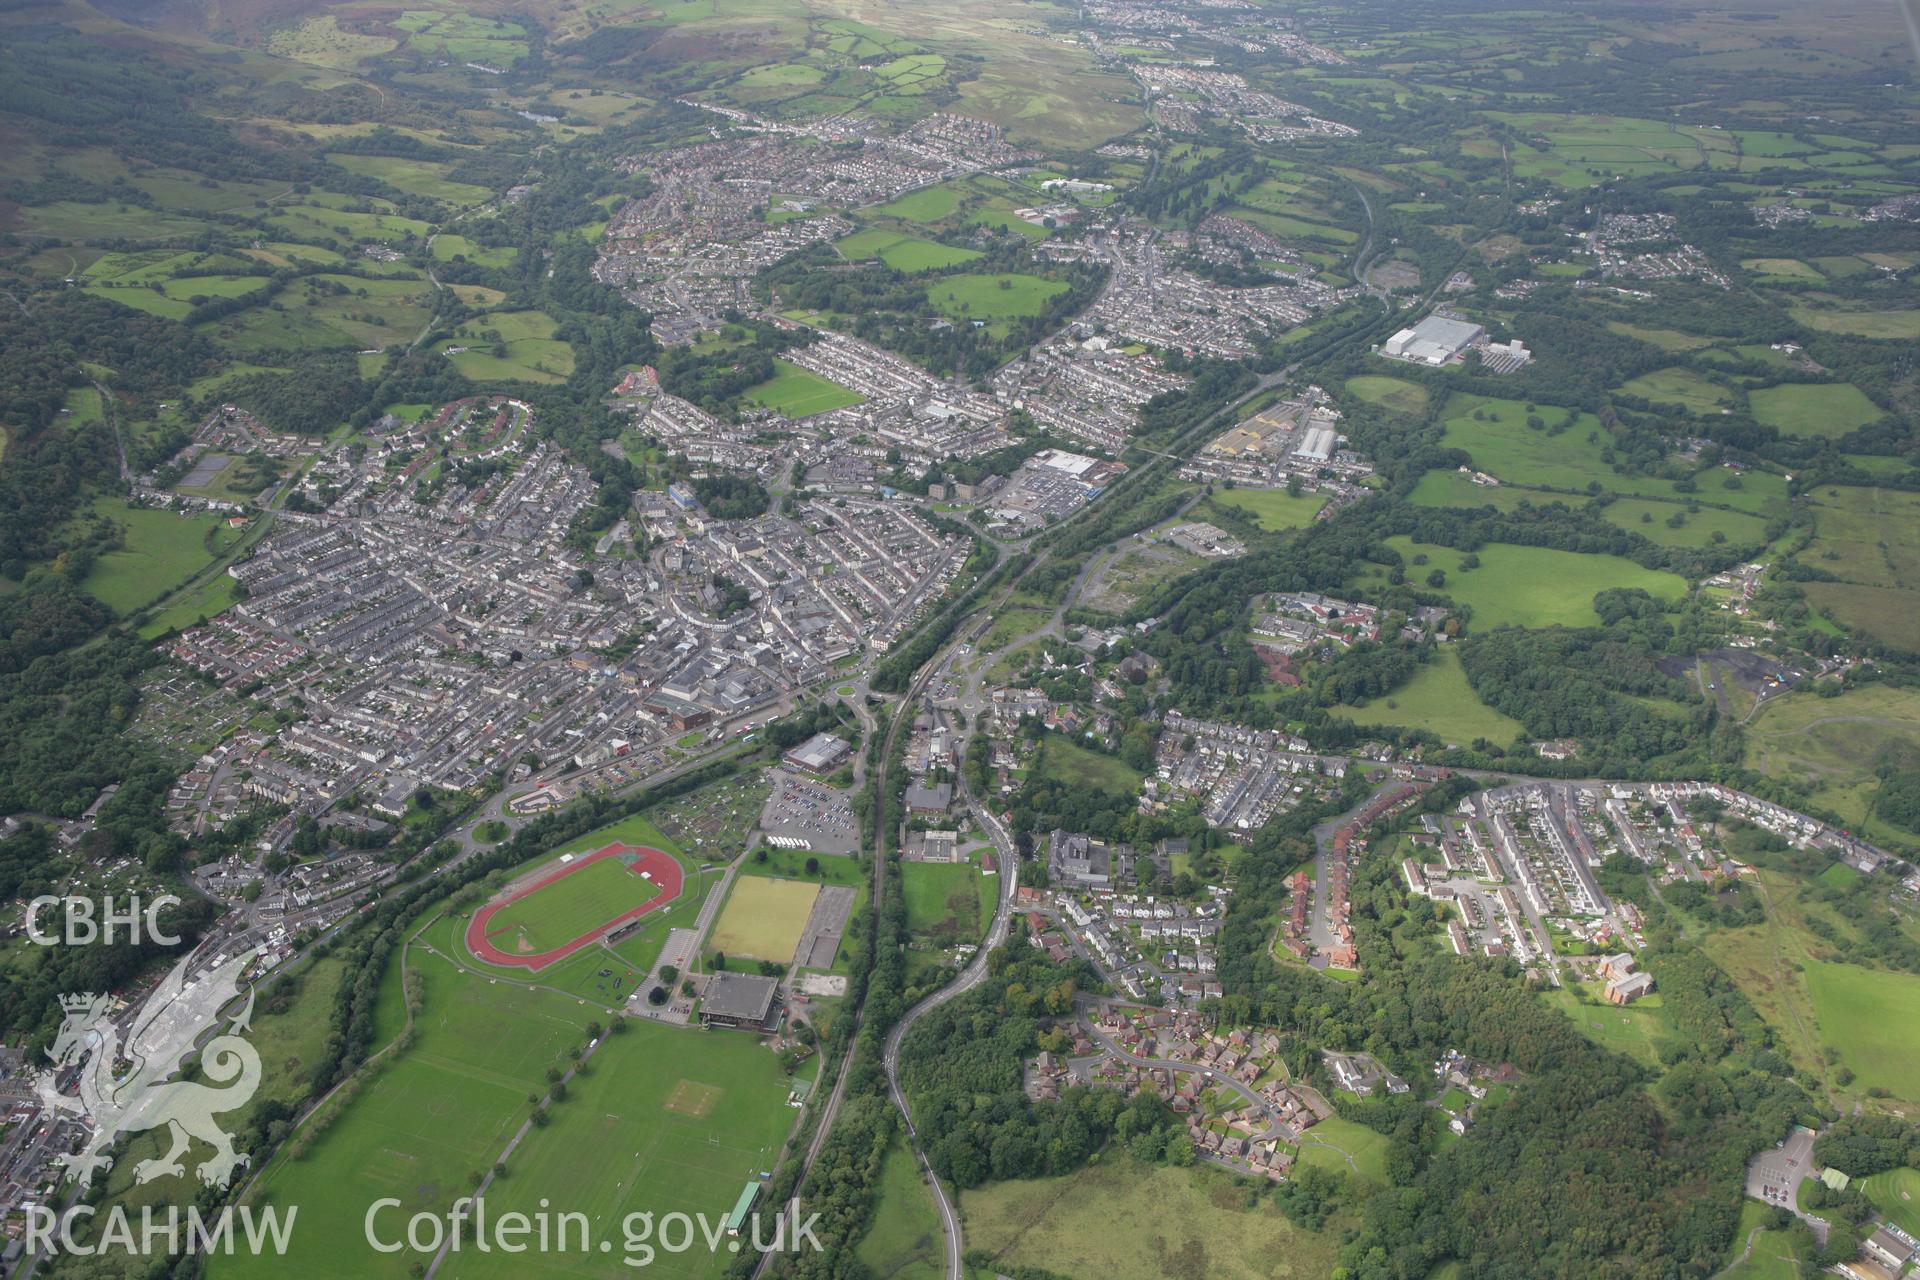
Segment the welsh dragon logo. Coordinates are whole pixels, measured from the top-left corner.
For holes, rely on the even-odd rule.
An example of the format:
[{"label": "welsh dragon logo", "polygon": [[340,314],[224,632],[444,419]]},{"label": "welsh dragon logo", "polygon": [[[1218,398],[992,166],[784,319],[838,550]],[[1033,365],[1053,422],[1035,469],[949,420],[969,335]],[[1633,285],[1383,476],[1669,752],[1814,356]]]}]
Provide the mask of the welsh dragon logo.
[{"label": "welsh dragon logo", "polygon": [[[196,1166],[200,1182],[224,1188],[250,1157],[234,1149],[233,1138],[214,1117],[241,1108],[252,1098],[262,1080],[259,1053],[242,1037],[249,1028],[255,997],[250,989],[242,1010],[220,1031],[201,1043],[205,1031],[219,1026],[219,1011],[238,995],[238,979],[254,955],[250,952],[188,978],[192,957],[182,961],[130,1017],[114,1018],[108,996],[86,993],[61,997],[64,1020],[48,1055],[56,1070],[43,1075],[42,1099],[59,1110],[84,1113],[94,1131],[81,1151],[60,1158],[82,1188],[114,1162],[113,1146],[125,1135],[166,1128],[169,1150],[134,1167],[136,1183],[182,1174],[194,1139],[212,1148],[212,1156]],[[183,1059],[197,1047],[201,1074],[211,1081],[175,1079]],[[78,1097],[58,1092],[54,1082],[78,1071]]]}]

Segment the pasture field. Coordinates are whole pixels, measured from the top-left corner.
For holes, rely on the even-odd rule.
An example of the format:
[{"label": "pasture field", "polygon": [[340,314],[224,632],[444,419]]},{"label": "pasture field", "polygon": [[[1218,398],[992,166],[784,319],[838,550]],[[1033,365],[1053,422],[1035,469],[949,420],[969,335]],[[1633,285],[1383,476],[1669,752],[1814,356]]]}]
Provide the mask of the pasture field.
[{"label": "pasture field", "polygon": [[[296,236],[325,239],[342,248],[349,248],[359,240],[389,241],[423,237],[432,228],[426,222],[389,212],[361,212],[338,209],[315,203],[278,206],[276,212],[264,219],[268,225],[280,228]],[[376,206],[387,203],[377,200]]]},{"label": "pasture field", "polygon": [[333,152],[324,156],[329,162],[352,173],[377,179],[401,191],[457,206],[470,206],[485,200],[490,194],[486,188],[449,179],[446,175],[454,167],[450,162],[421,160],[403,157]]},{"label": "pasture field", "polygon": [[1363,706],[1336,708],[1336,712],[1364,725],[1397,725],[1434,732],[1449,744],[1467,745],[1479,737],[1504,744],[1522,735],[1524,726],[1481,702],[1464,675],[1456,650],[1447,646],[1432,660],[1421,667],[1407,685]]},{"label": "pasture field", "polygon": [[119,202],[86,203],[68,200],[18,208],[13,228],[23,234],[56,236],[72,240],[125,240],[134,241],[172,239],[193,235],[208,228],[203,220]]},{"label": "pasture field", "polygon": [[1236,487],[1231,489],[1216,489],[1210,501],[1251,513],[1263,529],[1277,531],[1307,527],[1327,501],[1326,495],[1305,493],[1296,497],[1288,494],[1285,489],[1249,489]]},{"label": "pasture field", "polygon": [[1059,735],[1050,735],[1044,739],[1037,768],[1043,776],[1071,787],[1092,787],[1129,795],[1136,794],[1144,777],[1116,757],[1105,755],[1080,746]]},{"label": "pasture field", "polygon": [[1834,384],[1790,384],[1749,391],[1748,400],[1755,420],[1778,429],[1784,434],[1820,438],[1839,438],[1886,415],[1883,411],[1850,383]]},{"label": "pasture field", "polygon": [[874,1276],[897,1280],[945,1280],[942,1224],[916,1160],[903,1142],[897,1138],[886,1155],[879,1181],[878,1199],[869,1229],[859,1243],[855,1254]]},{"label": "pasture field", "polygon": [[[1594,415],[1557,406],[1537,405],[1530,411],[1524,402],[1455,392],[1446,402],[1443,445],[1467,451],[1475,466],[1510,484],[1584,492],[1590,482],[1597,481],[1607,490],[1639,496],[1667,496],[1672,483],[1652,477],[1620,475],[1601,455],[1613,439]],[[1537,418],[1543,426],[1536,430],[1528,425],[1528,418]]]},{"label": "pasture field", "polygon": [[[1676,574],[1646,568],[1622,557],[1493,543],[1479,549],[1480,568],[1462,572],[1458,565],[1466,553],[1443,546],[1414,543],[1409,536],[1395,536],[1386,543],[1405,558],[1408,581],[1422,584],[1436,567],[1447,574],[1442,591],[1458,603],[1473,608],[1472,626],[1481,631],[1504,625],[1531,627],[1595,625],[1592,595],[1609,588],[1639,588],[1662,600],[1684,597],[1688,584]],[[1413,564],[1416,555],[1425,555],[1427,564]]]},{"label": "pasture field", "polygon": [[[796,1115],[785,1103],[791,1084],[776,1055],[756,1037],[742,1033],[710,1033],[630,1018],[625,1032],[605,1037],[545,1126],[532,1130],[508,1162],[508,1174],[489,1189],[488,1211],[536,1213],[543,1202],[588,1215],[591,1239],[613,1239],[611,1254],[506,1255],[465,1250],[442,1270],[463,1280],[515,1280],[530,1276],[611,1277],[636,1274],[623,1256],[621,1222],[635,1212],[705,1214],[713,1221],[729,1212],[743,1185],[771,1164]],[[643,1272],[674,1277],[719,1276],[734,1259],[723,1240],[716,1255],[702,1243],[682,1255],[658,1251]]]},{"label": "pasture field", "polygon": [[[1623,529],[1637,533],[1662,546],[1703,547],[1713,543],[1715,533],[1722,535],[1727,543],[1737,546],[1763,543],[1768,522],[1759,516],[1704,506],[1692,513],[1682,504],[1648,499],[1622,498],[1610,503],[1603,511],[1605,518]],[[1709,501],[1719,501],[1719,495],[1709,492],[1701,494]],[[1668,523],[1678,515],[1683,522],[1677,529]]]},{"label": "pasture field", "polygon": [[466,376],[476,381],[521,380],[540,383],[560,383],[573,372],[575,358],[570,344],[554,336],[558,324],[541,311],[490,312],[465,323],[455,333],[455,345],[468,345],[469,349],[451,356],[452,363]]},{"label": "pasture field", "polygon": [[1394,377],[1375,375],[1363,375],[1349,378],[1345,385],[1350,393],[1363,400],[1409,416],[1418,416],[1425,412],[1429,403],[1428,391],[1417,383]]},{"label": "pasture field", "polygon": [[1577,495],[1557,494],[1510,484],[1487,486],[1474,483],[1469,477],[1455,470],[1430,470],[1423,474],[1409,496],[1409,501],[1416,506],[1456,507],[1470,509],[1491,506],[1503,512],[1515,509],[1523,502],[1544,507],[1556,501],[1571,506],[1577,505],[1583,500]]},{"label": "pasture field", "polygon": [[1830,616],[1889,645],[1920,650],[1920,497],[1903,491],[1872,487],[1822,487],[1814,492],[1815,539],[1803,558],[1839,580],[1807,582],[1806,594]]},{"label": "pasture field", "polygon": [[410,341],[431,314],[433,287],[417,274],[378,280],[339,274],[310,277],[316,286],[339,286],[344,292],[307,291],[301,281],[281,291],[274,299],[275,307],[253,307],[205,325],[234,346],[243,350],[297,349],[303,346],[373,348]]},{"label": "pasture field", "polygon": [[1902,340],[1920,337],[1920,310],[1854,311],[1831,310],[1803,305],[1791,308],[1794,319],[1810,328],[1823,332],[1840,333],[1881,340]]},{"label": "pasture field", "polygon": [[1784,281],[1789,282],[1821,282],[1826,278],[1815,268],[1797,259],[1789,258],[1768,257],[1743,259],[1740,264],[1742,269],[1756,274],[1762,282]]},{"label": "pasture field", "polygon": [[774,363],[778,371],[774,377],[742,392],[742,397],[753,404],[779,412],[791,418],[805,418],[863,402],[865,398],[858,393],[776,356]]},{"label": "pasture field", "polygon": [[471,1189],[473,1173],[491,1167],[509,1137],[530,1112],[528,1093],[544,1091],[546,1068],[566,1065],[566,1049],[586,1044],[586,1012],[568,998],[468,974],[424,948],[409,948],[406,963],[423,981],[423,993],[415,1043],[376,1072],[302,1155],[297,1137],[273,1160],[252,1193],[258,1199],[301,1206],[300,1225],[285,1256],[208,1260],[210,1275],[325,1280],[335,1276],[404,1277],[410,1273],[407,1255],[375,1253],[365,1238],[362,1221],[372,1201],[388,1196],[402,1201],[395,1220],[420,1211],[440,1212]]},{"label": "pasture field", "polygon": [[1331,1274],[1336,1264],[1338,1230],[1309,1233],[1293,1226],[1266,1196],[1250,1201],[1225,1172],[1199,1167],[1148,1166],[1118,1154],[1064,1176],[997,1182],[961,1194],[968,1247],[990,1253],[999,1272],[1025,1267],[1115,1280],[1157,1280],[1190,1273],[1189,1260],[1204,1256],[1206,1275],[1214,1280],[1302,1280]]},{"label": "pasture field", "polygon": [[1920,1102],[1920,1057],[1914,1053],[1913,1030],[1920,1025],[1920,976],[1822,961],[1807,965],[1806,980],[1824,1042],[1838,1049],[1844,1062],[1854,1071],[1860,1088],[1883,1088],[1897,1098]]},{"label": "pasture field", "polygon": [[1873,1175],[1857,1184],[1858,1188],[1890,1222],[1912,1235],[1920,1236],[1920,1171],[1910,1168],[1900,1168]]},{"label": "pasture field", "polygon": [[984,320],[990,323],[1010,318],[1034,316],[1043,311],[1049,299],[1067,290],[1067,283],[1021,273],[987,275],[964,275],[938,278],[927,286],[927,297],[936,311],[959,320]]},{"label": "pasture field", "polygon": [[[1530,413],[1523,402],[1455,393],[1447,402],[1443,444],[1468,451],[1476,466],[1510,485],[1569,491],[1558,498],[1575,506],[1586,497],[1589,483],[1598,483],[1601,491],[1628,496],[1677,500],[1692,497],[1760,515],[1785,515],[1788,505],[1785,480],[1780,475],[1755,470],[1737,474],[1719,467],[1696,474],[1697,494],[1681,494],[1671,481],[1651,475],[1629,475],[1615,470],[1602,455],[1613,439],[1593,416],[1554,406],[1536,406]],[[1505,510],[1518,503],[1519,496],[1499,494],[1498,490],[1473,485],[1462,475],[1456,480],[1432,481],[1430,472],[1416,489],[1413,501],[1423,505],[1493,505]],[[1527,495],[1537,506],[1552,502],[1554,495]],[[1526,424],[1530,416],[1544,424],[1538,431]]]},{"label": "pasture field", "polygon": [[432,255],[436,261],[450,261],[459,257],[480,266],[494,268],[509,266],[517,256],[518,250],[511,246],[491,247],[481,245],[461,235],[442,233],[433,238]]},{"label": "pasture field", "polygon": [[1723,408],[1736,406],[1736,398],[1728,389],[1689,369],[1674,367],[1655,371],[1625,382],[1619,389],[1622,393],[1643,398],[1654,403],[1678,403],[1690,413],[1700,415],[1716,413]]},{"label": "pasture field", "polygon": [[410,10],[391,20],[391,25],[409,33],[406,44],[423,54],[435,55],[459,62],[477,62],[503,69],[528,53],[527,30],[518,23],[459,12],[448,13],[431,10]]},{"label": "pasture field", "polygon": [[949,864],[902,862],[901,871],[909,931],[943,946],[979,940],[991,918],[999,878],[983,876],[978,868],[968,863]]},{"label": "pasture field", "polygon": [[743,872],[736,877],[727,902],[706,943],[709,955],[717,951],[732,960],[740,957],[771,961],[784,965],[791,962],[820,886],[806,881],[780,879]]},{"label": "pasture field", "polygon": [[983,257],[979,251],[944,244],[875,228],[867,228],[835,242],[835,247],[850,261],[878,259],[894,270],[911,273],[957,265]]},{"label": "pasture field", "polygon": [[1703,336],[1676,330],[1641,326],[1622,321],[1609,321],[1606,326],[1612,331],[1671,352],[1684,352],[1712,346],[1716,340],[1713,336]]},{"label": "pasture field", "polygon": [[168,510],[132,507],[122,499],[99,499],[92,510],[109,517],[124,530],[125,548],[102,553],[82,584],[82,589],[123,616],[157,601],[199,571],[238,536],[225,530],[222,516],[206,513],[187,515]]}]

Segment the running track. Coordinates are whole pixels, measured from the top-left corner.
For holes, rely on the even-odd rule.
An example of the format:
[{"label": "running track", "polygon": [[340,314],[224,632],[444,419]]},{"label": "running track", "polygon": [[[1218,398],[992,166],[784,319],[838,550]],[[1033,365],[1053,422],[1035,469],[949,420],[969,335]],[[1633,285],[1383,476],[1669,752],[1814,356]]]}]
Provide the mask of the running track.
[{"label": "running track", "polygon": [[[670,855],[655,848],[612,844],[567,862],[530,884],[488,904],[473,917],[466,932],[466,946],[478,959],[494,965],[523,968],[536,972],[591,945],[609,933],[680,896],[684,876],[680,864]],[[648,901],[597,926],[560,947],[542,953],[522,954],[505,951],[488,940],[490,920],[502,909],[596,862],[625,853],[638,854],[638,859],[629,869],[631,874],[649,873],[659,891]]]}]

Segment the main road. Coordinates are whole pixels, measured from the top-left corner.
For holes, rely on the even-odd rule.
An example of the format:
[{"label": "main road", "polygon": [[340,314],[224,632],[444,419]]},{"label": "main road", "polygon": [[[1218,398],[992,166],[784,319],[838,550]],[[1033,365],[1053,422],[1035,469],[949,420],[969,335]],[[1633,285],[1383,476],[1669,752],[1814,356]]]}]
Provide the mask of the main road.
[{"label": "main road", "polygon": [[912,1006],[890,1029],[885,1042],[883,1060],[890,1096],[903,1115],[909,1140],[942,1219],[948,1280],[964,1280],[962,1227],[953,1201],[933,1168],[921,1144],[899,1076],[899,1048],[907,1032],[921,1017],[979,985],[986,975],[989,955],[1004,942],[1011,919],[1011,909],[1019,878],[1016,851],[1004,828],[986,809],[968,799],[999,854],[999,894],[992,923],[977,953],[952,981]]}]

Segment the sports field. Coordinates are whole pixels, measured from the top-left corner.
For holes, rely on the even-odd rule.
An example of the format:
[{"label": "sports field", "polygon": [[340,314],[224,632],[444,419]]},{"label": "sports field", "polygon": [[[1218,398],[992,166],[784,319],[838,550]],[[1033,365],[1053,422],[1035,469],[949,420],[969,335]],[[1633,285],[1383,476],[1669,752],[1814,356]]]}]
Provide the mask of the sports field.
[{"label": "sports field", "polygon": [[1920,1172],[1910,1168],[1900,1168],[1873,1175],[1856,1184],[1861,1191],[1890,1222],[1912,1235],[1920,1235]]},{"label": "sports field", "polygon": [[682,1255],[658,1251],[642,1270],[626,1264],[626,1256],[642,1262],[644,1253],[625,1255],[621,1222],[630,1214],[705,1213],[712,1222],[727,1214],[745,1183],[771,1165],[796,1113],[785,1105],[790,1085],[776,1054],[749,1035],[707,1034],[632,1018],[625,1033],[605,1039],[545,1127],[533,1129],[508,1163],[508,1175],[494,1184],[487,1198],[489,1213],[536,1212],[543,1203],[588,1215],[593,1239],[611,1238],[615,1248],[606,1254],[546,1256],[463,1253],[445,1274],[467,1280],[516,1280],[530,1276],[607,1277],[641,1274],[680,1277],[720,1275],[734,1259],[724,1236],[716,1257],[703,1242]]},{"label": "sports field", "polygon": [[439,956],[412,946],[407,962],[423,983],[416,1043],[376,1073],[307,1150],[298,1134],[268,1168],[254,1196],[278,1205],[300,1205],[299,1224],[285,1257],[208,1258],[210,1275],[331,1280],[339,1276],[406,1277],[414,1258],[376,1253],[366,1241],[362,1221],[374,1199],[398,1198],[394,1222],[420,1211],[444,1212],[454,1199],[471,1191],[473,1174],[489,1168],[530,1111],[527,1095],[544,1088],[547,1068],[566,1066],[567,1049],[585,1046],[588,1012],[566,997],[464,973]]},{"label": "sports field", "polygon": [[880,207],[877,212],[917,222],[934,222],[946,217],[958,209],[962,192],[951,184],[918,189]]},{"label": "sports field", "polygon": [[774,362],[777,370],[775,376],[746,390],[742,395],[749,402],[778,412],[792,418],[803,418],[864,402],[864,398],[859,393],[777,357]]},{"label": "sports field", "polygon": [[737,878],[707,945],[709,952],[786,964],[791,961],[820,887],[814,883],[743,874]]},{"label": "sports field", "polygon": [[682,870],[677,860],[660,849],[610,844],[584,856],[562,855],[561,861],[517,883],[476,913],[466,930],[467,947],[476,957],[491,964],[520,967],[537,972],[594,942],[606,933],[677,898],[682,888]]}]

